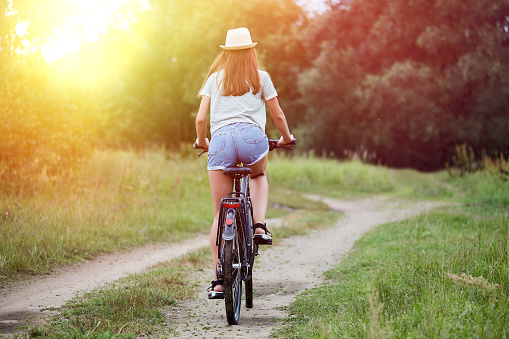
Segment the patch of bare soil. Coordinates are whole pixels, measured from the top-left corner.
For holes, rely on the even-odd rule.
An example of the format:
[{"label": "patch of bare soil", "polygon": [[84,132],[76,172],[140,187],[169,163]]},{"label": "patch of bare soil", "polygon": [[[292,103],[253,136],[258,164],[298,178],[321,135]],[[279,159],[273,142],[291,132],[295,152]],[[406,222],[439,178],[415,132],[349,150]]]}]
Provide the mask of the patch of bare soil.
[{"label": "patch of bare soil", "polygon": [[[241,310],[239,325],[229,326],[226,322],[224,300],[208,300],[205,291],[213,277],[212,270],[198,277],[200,288],[198,299],[185,302],[167,312],[168,327],[172,329],[172,334],[182,338],[268,338],[273,330],[281,326],[287,315],[281,308],[293,302],[297,295],[306,290],[323,284],[323,273],[336,265],[362,235],[376,226],[387,222],[401,220],[428,210],[437,205],[430,203],[400,203],[379,198],[354,201],[340,201],[332,199],[323,199],[333,209],[345,213],[345,217],[340,220],[335,227],[313,232],[305,236],[299,236],[286,239],[278,246],[269,246],[257,257],[253,273],[254,305],[253,309],[246,309],[244,304]],[[322,199],[316,196],[309,196],[315,199]]]}]

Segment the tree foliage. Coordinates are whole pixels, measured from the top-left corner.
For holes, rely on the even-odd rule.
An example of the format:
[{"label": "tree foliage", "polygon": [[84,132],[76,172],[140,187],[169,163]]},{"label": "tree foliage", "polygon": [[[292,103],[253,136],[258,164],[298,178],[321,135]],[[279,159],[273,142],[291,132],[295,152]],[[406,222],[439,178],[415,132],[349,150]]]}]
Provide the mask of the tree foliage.
[{"label": "tree foliage", "polygon": [[[84,120],[79,117],[78,100],[70,93],[58,88],[40,67],[34,67],[30,60],[23,58],[17,57],[11,59],[6,63],[0,65],[0,115],[2,119],[0,138],[0,182],[5,189],[19,187],[58,175],[69,175],[80,160],[84,159],[91,151],[90,136],[91,129]],[[23,70],[31,68],[30,74]]]},{"label": "tree foliage", "polygon": [[[121,147],[130,146],[141,147],[154,144],[164,144],[169,147],[179,147],[182,143],[190,144],[194,139],[194,116],[199,104],[197,94],[213,60],[220,52],[228,29],[245,26],[250,28],[254,40],[259,41],[259,53],[262,63],[273,76],[280,92],[287,99],[288,107],[296,107],[298,92],[295,84],[299,71],[306,63],[306,59],[301,57],[302,46],[296,37],[298,28],[305,24],[306,18],[302,9],[291,0],[257,0],[248,2],[239,0],[150,1],[147,8],[141,8],[141,2],[135,0],[127,1],[126,6],[118,9],[117,16],[129,19],[129,29],[122,26],[122,22],[110,24],[100,39],[90,44],[83,43],[78,52],[51,63],[46,62],[39,52],[26,52],[26,41],[30,42],[29,49],[40,48],[51,37],[56,28],[71,24],[74,19],[70,14],[78,10],[76,3],[65,0],[0,0],[0,13],[4,13],[0,28],[0,87],[0,116],[4,122],[0,136],[0,179],[4,182],[10,181],[25,182],[44,173],[68,173],[74,164],[93,147],[117,146]],[[18,23],[28,23],[28,28],[22,36],[17,31]]]},{"label": "tree foliage", "polygon": [[[279,91],[288,98],[288,102],[298,95],[295,85],[300,61],[296,63],[292,60],[299,52],[300,45],[298,40],[293,38],[298,22],[304,19],[303,11],[290,0],[250,1],[197,0],[193,1],[156,1],[150,9],[145,11],[131,31],[128,39],[119,34],[111,35],[111,39],[131,40],[132,57],[125,63],[124,70],[108,90],[104,106],[109,120],[105,127],[104,132],[110,142],[139,145],[150,143],[163,143],[169,146],[177,146],[181,143],[187,143],[195,138],[194,118],[199,101],[197,95],[212,62],[220,52],[219,44],[224,44],[225,32],[232,27],[249,27],[254,40],[259,40],[259,53],[263,63],[277,82]],[[232,9],[227,13],[222,10],[225,6]],[[116,43],[105,40],[106,45]]]},{"label": "tree foliage", "polygon": [[346,149],[354,149],[360,145],[377,154],[378,161],[393,166],[404,166],[430,170],[442,167],[457,145],[467,143],[480,153],[483,148],[492,154],[509,151],[509,65],[508,55],[509,3],[504,0],[468,1],[446,0],[393,0],[387,1],[357,0],[350,7],[336,6],[317,19],[307,32],[307,45],[316,51],[312,67],[302,75],[300,84],[310,106],[308,113],[310,147],[340,154]]},{"label": "tree foliage", "polygon": [[[0,179],[24,181],[44,173],[66,173],[94,147],[164,145],[175,148],[195,140],[194,117],[199,104],[197,93],[213,60],[220,52],[228,29],[249,26],[263,67],[271,74],[292,129],[309,149],[340,157],[346,152],[361,147],[376,155],[377,161],[393,166],[406,166],[428,170],[440,168],[455,151],[455,145],[468,144],[477,154],[509,152],[509,51],[508,47],[509,7],[507,0],[382,0],[328,1],[330,8],[322,15],[309,16],[292,0],[236,0],[150,1],[128,0],[114,13],[115,18],[93,43],[83,43],[77,52],[50,63],[43,59],[40,48],[54,33],[56,27],[74,26],[72,13],[80,10],[77,2],[62,0],[0,0],[0,13],[5,13],[0,23],[0,116],[3,122],[0,133]],[[21,23],[29,26],[21,35],[16,27]],[[86,35],[85,28],[75,25],[78,34]]]}]

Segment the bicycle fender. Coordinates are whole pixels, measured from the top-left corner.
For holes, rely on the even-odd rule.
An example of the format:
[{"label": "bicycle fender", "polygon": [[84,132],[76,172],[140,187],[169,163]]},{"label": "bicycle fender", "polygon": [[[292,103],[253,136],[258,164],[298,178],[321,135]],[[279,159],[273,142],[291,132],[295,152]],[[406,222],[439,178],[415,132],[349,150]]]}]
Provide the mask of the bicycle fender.
[{"label": "bicycle fender", "polygon": [[[229,240],[233,240],[235,237],[235,214],[234,210],[230,209],[229,209],[226,214],[225,222],[224,227],[224,231],[222,235],[223,240],[227,241]],[[229,223],[228,220],[233,220]]]}]

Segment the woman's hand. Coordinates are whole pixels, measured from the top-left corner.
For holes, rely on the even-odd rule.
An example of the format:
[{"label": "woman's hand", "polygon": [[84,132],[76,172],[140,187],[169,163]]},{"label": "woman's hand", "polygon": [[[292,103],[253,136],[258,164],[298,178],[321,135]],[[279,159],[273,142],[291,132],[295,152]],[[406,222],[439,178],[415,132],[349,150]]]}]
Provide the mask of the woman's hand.
[{"label": "woman's hand", "polygon": [[200,149],[207,150],[208,150],[209,146],[209,139],[207,138],[203,139],[206,141],[204,143],[203,140],[200,144],[199,139],[198,137],[195,142],[196,147]]},{"label": "woman's hand", "polygon": [[282,147],[291,143],[294,139],[293,135],[291,133],[290,135],[290,139],[285,139],[282,135],[278,142],[278,147]]}]

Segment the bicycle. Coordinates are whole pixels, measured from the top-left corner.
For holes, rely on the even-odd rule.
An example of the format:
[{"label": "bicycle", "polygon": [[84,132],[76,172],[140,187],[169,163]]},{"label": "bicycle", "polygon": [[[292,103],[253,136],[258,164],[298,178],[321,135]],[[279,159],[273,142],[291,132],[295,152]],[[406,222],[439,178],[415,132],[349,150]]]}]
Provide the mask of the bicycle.
[{"label": "bicycle", "polygon": [[[229,325],[235,325],[239,323],[241,305],[242,289],[242,282],[244,280],[246,307],[253,308],[253,287],[252,276],[255,257],[259,254],[258,250],[259,244],[254,236],[252,210],[249,187],[249,175],[252,170],[248,167],[237,166],[224,169],[223,173],[234,178],[233,191],[223,198],[220,207],[218,228],[215,245],[219,247],[218,254],[219,263],[215,270],[218,279],[223,278],[223,288],[227,320]],[[295,138],[292,143],[281,147],[277,146],[278,140],[269,140],[269,151],[279,148],[292,150],[288,145],[296,145]],[[202,155],[205,151],[201,151],[198,156]],[[194,143],[193,148],[198,148]]]}]

